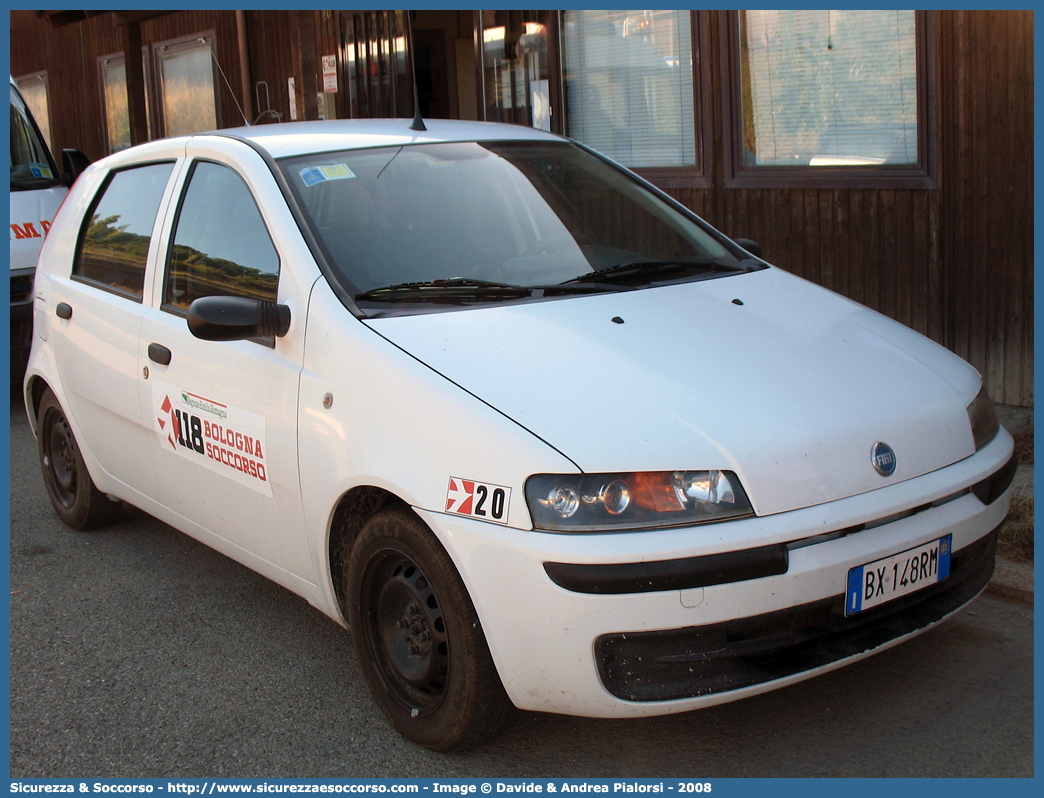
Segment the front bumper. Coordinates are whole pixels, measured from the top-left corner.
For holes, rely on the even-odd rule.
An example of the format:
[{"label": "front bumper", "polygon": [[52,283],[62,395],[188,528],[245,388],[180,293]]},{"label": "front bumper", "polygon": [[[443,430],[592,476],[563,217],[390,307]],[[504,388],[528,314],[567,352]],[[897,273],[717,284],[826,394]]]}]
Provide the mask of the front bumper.
[{"label": "front bumper", "polygon": [[761,615],[717,624],[634,634],[617,634],[600,636],[595,645],[596,661],[603,686],[616,697],[633,701],[662,701],[714,694],[762,684],[838,663],[931,627],[976,597],[985,587],[992,575],[998,530],[952,555],[949,578],[935,585],[851,617],[845,617],[843,595]]},{"label": "front bumper", "polygon": [[[838,501],[781,514],[691,528],[597,535],[558,535],[501,528],[441,514],[421,513],[438,535],[456,563],[473,600],[504,686],[514,703],[523,709],[602,717],[666,714],[726,702],[780,687],[860,659],[927,629],[978,595],[992,574],[996,533],[1008,512],[1012,439],[1003,431],[976,455],[931,474]],[[843,609],[848,570],[950,534],[953,554],[950,577],[939,584],[846,619]],[[705,581],[625,586],[636,567],[679,562],[702,564],[725,562],[725,578],[706,578],[707,569],[696,569]],[[568,574],[586,576],[604,569],[626,576],[611,590],[588,589],[582,580],[564,587],[551,579],[548,564],[563,566]],[[728,555],[748,551],[769,553],[756,561],[774,570],[748,573]],[[785,569],[779,568],[779,548],[786,549]]]}]

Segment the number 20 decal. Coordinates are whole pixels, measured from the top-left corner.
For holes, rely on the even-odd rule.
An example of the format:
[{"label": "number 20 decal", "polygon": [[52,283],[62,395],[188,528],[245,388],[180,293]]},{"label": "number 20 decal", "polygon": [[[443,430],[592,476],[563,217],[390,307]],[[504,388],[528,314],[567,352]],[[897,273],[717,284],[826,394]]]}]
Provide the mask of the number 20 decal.
[{"label": "number 20 decal", "polygon": [[452,513],[501,524],[506,524],[511,490],[509,487],[451,477],[448,485],[446,511]]}]

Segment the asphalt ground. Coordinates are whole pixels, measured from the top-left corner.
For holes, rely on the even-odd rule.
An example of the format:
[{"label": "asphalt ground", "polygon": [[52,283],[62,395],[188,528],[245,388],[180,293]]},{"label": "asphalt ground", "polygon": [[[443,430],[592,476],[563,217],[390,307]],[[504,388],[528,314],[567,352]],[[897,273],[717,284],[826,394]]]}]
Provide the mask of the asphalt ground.
[{"label": "asphalt ground", "polygon": [[349,633],[290,593],[134,508],[125,508],[118,524],[89,534],[71,532],[56,519],[43,490],[33,439],[20,407],[11,414],[11,590],[10,765],[12,777],[548,777],[1033,776],[1033,607],[987,595],[931,632],[858,664],[763,696],[676,716],[622,721],[517,712],[504,734],[476,751],[447,755],[420,750],[393,733],[374,706],[353,658]]}]

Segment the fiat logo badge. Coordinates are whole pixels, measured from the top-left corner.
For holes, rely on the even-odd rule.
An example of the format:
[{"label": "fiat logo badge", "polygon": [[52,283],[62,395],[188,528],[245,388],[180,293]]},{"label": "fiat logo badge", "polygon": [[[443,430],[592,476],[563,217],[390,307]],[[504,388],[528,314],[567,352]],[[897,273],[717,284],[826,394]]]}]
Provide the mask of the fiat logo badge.
[{"label": "fiat logo badge", "polygon": [[894,473],[896,466],[896,456],[893,450],[888,444],[882,442],[878,442],[873,445],[871,452],[871,461],[874,468],[881,476],[886,477],[890,476]]}]

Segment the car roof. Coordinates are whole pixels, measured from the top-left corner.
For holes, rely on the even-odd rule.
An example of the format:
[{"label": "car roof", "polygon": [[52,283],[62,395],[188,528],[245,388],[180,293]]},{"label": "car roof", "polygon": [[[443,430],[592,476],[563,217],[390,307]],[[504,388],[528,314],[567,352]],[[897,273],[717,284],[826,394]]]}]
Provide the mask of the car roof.
[{"label": "car roof", "polygon": [[220,130],[213,133],[245,139],[265,150],[275,159],[320,152],[428,143],[493,140],[535,140],[560,141],[560,137],[541,130],[519,125],[434,119],[424,121],[425,131],[410,130],[411,119],[358,119],[279,123]]}]

